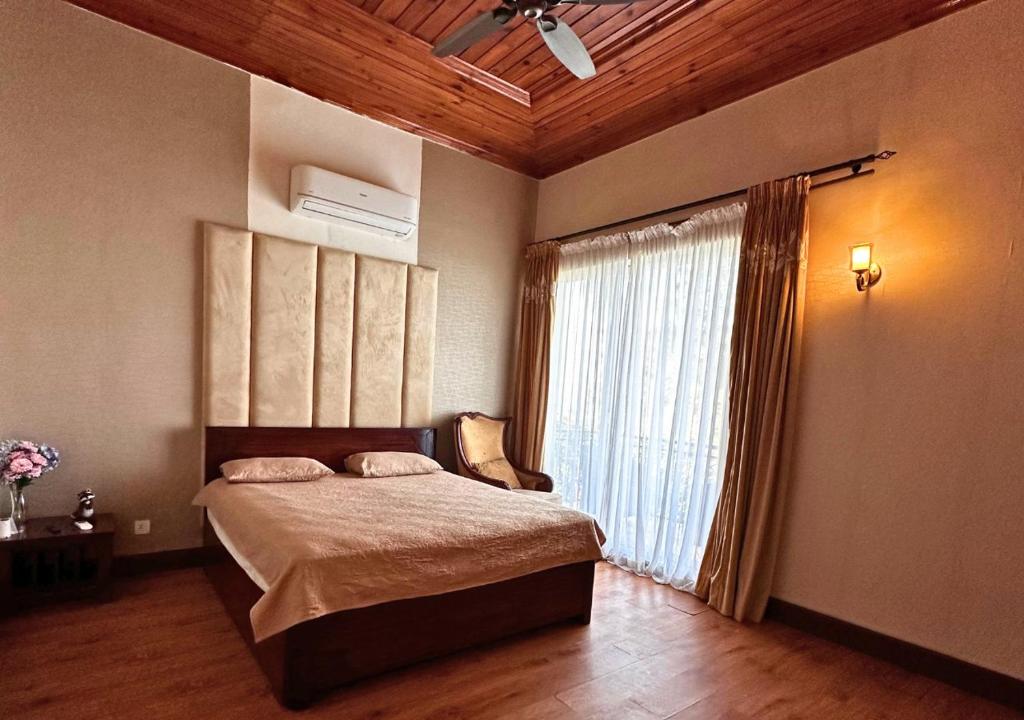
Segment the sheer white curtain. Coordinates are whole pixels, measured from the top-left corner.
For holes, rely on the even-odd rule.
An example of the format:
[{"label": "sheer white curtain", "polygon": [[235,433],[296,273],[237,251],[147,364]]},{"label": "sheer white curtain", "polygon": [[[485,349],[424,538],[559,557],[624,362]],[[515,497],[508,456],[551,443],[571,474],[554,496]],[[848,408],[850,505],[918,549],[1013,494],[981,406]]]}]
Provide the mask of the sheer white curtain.
[{"label": "sheer white curtain", "polygon": [[745,204],[737,204],[703,213],[674,228],[664,225],[568,245],[563,248],[556,291],[548,408],[543,467],[571,506],[596,516],[607,535],[606,557],[614,563],[682,589],[693,589],[720,490],[728,428],[727,390],[738,259]]}]

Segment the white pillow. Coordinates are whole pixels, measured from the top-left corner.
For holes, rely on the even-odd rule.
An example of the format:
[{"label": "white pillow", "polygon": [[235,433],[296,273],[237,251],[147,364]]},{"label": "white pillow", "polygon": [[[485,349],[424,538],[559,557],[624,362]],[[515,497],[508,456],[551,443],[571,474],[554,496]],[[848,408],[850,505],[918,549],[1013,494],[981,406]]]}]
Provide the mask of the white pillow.
[{"label": "white pillow", "polygon": [[312,458],[294,457],[259,457],[234,460],[223,463],[220,467],[223,477],[230,482],[277,482],[310,481],[335,473],[332,469]]},{"label": "white pillow", "polygon": [[427,474],[437,472],[443,469],[436,461],[422,454],[407,452],[365,452],[351,455],[346,458],[345,463],[346,468],[349,472],[366,477],[386,477]]}]

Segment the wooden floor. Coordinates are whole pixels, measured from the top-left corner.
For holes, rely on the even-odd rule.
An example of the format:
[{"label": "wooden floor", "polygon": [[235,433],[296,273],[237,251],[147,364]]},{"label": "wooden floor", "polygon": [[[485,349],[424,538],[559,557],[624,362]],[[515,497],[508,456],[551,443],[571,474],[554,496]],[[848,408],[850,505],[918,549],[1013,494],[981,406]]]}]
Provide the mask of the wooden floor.
[{"label": "wooden floor", "polygon": [[74,718],[86,720],[105,718],[160,720],[168,718],[261,720],[284,717],[395,720],[475,718],[521,720],[649,720],[656,717],[677,720],[768,720],[777,718],[930,720],[1022,717],[1009,709],[774,623],[747,627],[725,619],[690,596],[601,563],[598,569],[593,621],[589,627],[558,627],[397,673],[338,692],[299,715],[280,708],[201,571],[186,570],[123,581],[115,603],[65,606],[0,620],[0,719],[14,720]]}]

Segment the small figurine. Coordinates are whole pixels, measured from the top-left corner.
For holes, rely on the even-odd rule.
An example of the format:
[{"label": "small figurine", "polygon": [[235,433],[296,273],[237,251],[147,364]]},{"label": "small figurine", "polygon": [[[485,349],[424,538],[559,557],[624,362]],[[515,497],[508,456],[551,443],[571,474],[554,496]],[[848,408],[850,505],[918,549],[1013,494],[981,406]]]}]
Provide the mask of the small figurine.
[{"label": "small figurine", "polygon": [[95,495],[91,489],[84,489],[78,495],[79,506],[72,515],[75,521],[74,523],[79,530],[88,531],[94,529],[91,520],[95,512],[93,505]]}]

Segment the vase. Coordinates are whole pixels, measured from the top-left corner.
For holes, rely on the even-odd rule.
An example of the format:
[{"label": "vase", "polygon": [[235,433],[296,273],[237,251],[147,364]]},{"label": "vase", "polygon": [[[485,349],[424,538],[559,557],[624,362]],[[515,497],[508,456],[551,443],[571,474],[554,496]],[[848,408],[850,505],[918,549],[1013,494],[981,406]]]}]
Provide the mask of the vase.
[{"label": "vase", "polygon": [[12,487],[13,503],[13,509],[11,518],[13,534],[22,533],[26,529],[27,515],[26,501],[23,488],[19,486],[15,483]]},{"label": "vase", "polygon": [[10,537],[14,534],[13,521],[13,517],[15,505],[15,489],[13,485],[5,483],[0,485],[0,540],[6,539]]}]

